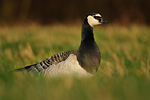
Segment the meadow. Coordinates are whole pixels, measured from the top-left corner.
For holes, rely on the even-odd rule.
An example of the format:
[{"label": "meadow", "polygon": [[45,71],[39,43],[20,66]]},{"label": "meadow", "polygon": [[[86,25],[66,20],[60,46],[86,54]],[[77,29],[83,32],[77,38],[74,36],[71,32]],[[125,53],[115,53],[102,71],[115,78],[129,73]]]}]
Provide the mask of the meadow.
[{"label": "meadow", "polygon": [[45,77],[41,75],[31,75],[20,73],[12,73],[11,70],[22,67],[42,61],[50,56],[60,52],[71,50],[77,50],[80,44],[81,34],[81,25],[70,26],[68,25],[52,25],[46,26],[36,25],[18,25],[10,27],[11,26],[1,26],[0,29],[0,100],[65,100],[150,100],[150,28],[147,26],[132,25],[130,26],[108,25],[94,27],[94,31],[95,39],[100,49],[102,58],[100,67],[98,71],[94,76],[89,78],[65,77]]}]

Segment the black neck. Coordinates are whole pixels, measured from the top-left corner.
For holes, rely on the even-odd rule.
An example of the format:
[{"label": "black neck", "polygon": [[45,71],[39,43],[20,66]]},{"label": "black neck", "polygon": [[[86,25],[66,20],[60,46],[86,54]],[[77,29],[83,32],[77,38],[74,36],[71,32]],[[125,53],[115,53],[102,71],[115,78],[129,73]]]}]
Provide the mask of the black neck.
[{"label": "black neck", "polygon": [[86,40],[90,41],[91,39],[93,41],[94,40],[93,31],[93,27],[92,27],[88,24],[86,19],[85,19],[82,26],[82,38],[81,42],[85,41]]},{"label": "black neck", "polygon": [[79,63],[82,67],[83,68],[88,72],[92,73],[97,71],[98,67],[100,63],[100,54],[99,49],[95,42],[94,37],[93,31],[93,27],[92,27],[88,24],[87,19],[85,19],[82,26],[82,37],[81,44],[78,50],[77,57],[77,59]]}]

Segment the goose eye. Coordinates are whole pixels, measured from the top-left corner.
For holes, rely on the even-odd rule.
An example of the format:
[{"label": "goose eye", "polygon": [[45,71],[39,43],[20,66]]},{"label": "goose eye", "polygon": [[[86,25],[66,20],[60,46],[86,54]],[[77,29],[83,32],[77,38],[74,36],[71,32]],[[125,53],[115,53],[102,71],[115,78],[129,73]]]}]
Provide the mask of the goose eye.
[{"label": "goose eye", "polygon": [[98,16],[94,16],[94,18],[99,20],[100,19],[102,18]]}]

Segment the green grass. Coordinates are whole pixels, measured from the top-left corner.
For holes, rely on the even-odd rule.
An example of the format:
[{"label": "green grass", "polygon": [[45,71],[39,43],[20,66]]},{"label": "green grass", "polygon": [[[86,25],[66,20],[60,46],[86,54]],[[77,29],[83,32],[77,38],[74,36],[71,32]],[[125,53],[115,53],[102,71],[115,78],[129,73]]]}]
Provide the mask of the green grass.
[{"label": "green grass", "polygon": [[107,26],[99,26],[94,28],[95,38],[97,43],[100,48],[102,59],[100,67],[97,73],[91,78],[62,77],[56,78],[39,76],[25,75],[21,73],[10,73],[11,70],[22,67],[27,65],[36,63],[45,59],[50,56],[59,52],[70,50],[77,50],[80,44],[80,33],[81,29],[80,25],[74,26],[65,26],[59,25],[47,26],[31,25],[29,26],[1,27],[0,28],[0,100],[150,100],[150,28],[145,26],[138,26],[134,25],[130,26]]}]

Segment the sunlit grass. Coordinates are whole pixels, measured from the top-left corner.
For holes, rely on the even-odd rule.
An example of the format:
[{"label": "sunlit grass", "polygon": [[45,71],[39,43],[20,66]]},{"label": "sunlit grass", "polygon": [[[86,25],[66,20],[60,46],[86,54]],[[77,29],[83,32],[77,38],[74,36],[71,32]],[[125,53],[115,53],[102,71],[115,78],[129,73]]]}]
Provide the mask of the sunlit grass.
[{"label": "sunlit grass", "polygon": [[59,99],[70,100],[127,100],[150,100],[150,44],[150,28],[146,26],[139,26],[135,25],[129,26],[120,26],[114,25],[98,26],[94,28],[95,38],[97,43],[100,48],[102,59],[100,67],[97,73],[91,78],[74,78],[70,77],[54,78],[49,78],[41,76],[36,76],[24,75],[21,73],[10,73],[12,69],[23,67],[27,65],[36,63],[43,60],[52,55],[61,52],[71,50],[77,50],[80,44],[81,34],[81,25],[72,26],[68,26],[56,25],[50,26],[30,25],[28,26],[0,27],[0,100],[49,100],[47,99],[55,100]]}]

